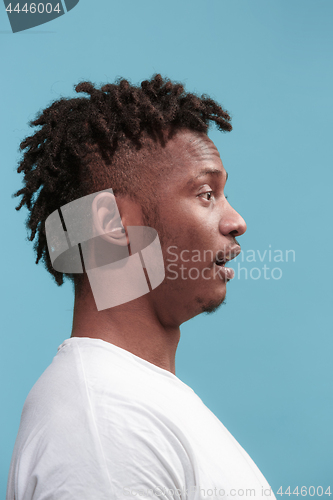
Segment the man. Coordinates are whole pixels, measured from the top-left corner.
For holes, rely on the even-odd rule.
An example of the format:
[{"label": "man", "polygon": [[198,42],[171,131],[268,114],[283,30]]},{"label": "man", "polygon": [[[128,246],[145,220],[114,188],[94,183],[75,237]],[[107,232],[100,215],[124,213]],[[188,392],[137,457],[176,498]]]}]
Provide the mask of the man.
[{"label": "man", "polygon": [[[45,110],[33,124],[42,128],[20,145],[26,151],[18,171],[25,172],[25,187],[16,193],[24,195],[18,210],[25,203],[31,212],[28,224],[32,240],[38,232],[37,260],[42,259],[59,286],[66,275],[76,286],[72,335],[58,349],[57,355],[30,392],[24,406],[8,479],[7,500],[76,499],[104,500],[136,497],[198,499],[273,495],[264,477],[244,450],[188,386],[175,376],[175,355],[180,336],[180,324],[201,313],[215,311],[225,298],[227,282],[234,273],[224,265],[241,251],[236,238],[245,232],[246,225],[242,217],[230,206],[224,194],[227,175],[216,147],[207,135],[209,121],[214,121],[222,131],[231,130],[230,117],[218,104],[208,98],[185,93],[182,85],[172,83],[158,75],[136,87],[124,81],[97,89],[88,83],[79,84],[75,90],[88,93],[91,97],[58,101]],[[165,277],[160,285],[128,302],[98,311],[89,281],[89,270],[82,274],[61,273],[52,267],[46,243],[45,219],[59,208],[80,198],[97,192],[91,207],[93,226],[102,236],[104,248],[130,245],[129,228],[147,226],[156,229],[160,239],[165,267]],[[184,265],[191,255],[197,257],[191,260],[191,269]],[[33,206],[32,199],[42,185]],[[121,217],[114,217],[117,208]]]}]

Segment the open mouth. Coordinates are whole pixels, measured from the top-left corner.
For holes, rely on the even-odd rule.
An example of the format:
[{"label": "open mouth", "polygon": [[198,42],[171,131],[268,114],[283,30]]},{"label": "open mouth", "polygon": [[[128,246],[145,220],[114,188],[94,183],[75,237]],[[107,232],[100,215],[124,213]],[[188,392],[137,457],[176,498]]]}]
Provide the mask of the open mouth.
[{"label": "open mouth", "polygon": [[221,279],[227,282],[234,278],[235,273],[233,269],[225,266],[226,264],[238,255],[241,249],[238,244],[236,247],[228,249],[228,252],[220,252],[220,255],[216,254],[216,258],[213,264],[220,268],[217,274]]},{"label": "open mouth", "polygon": [[227,282],[234,278],[234,271],[232,268],[226,267],[225,268],[225,264],[229,261],[227,260],[216,259],[214,263],[216,266],[220,268],[217,274],[216,275],[224,281]]},{"label": "open mouth", "polygon": [[216,253],[216,258],[214,263],[218,266],[221,267],[225,267],[226,263],[227,263],[238,256],[241,250],[240,246],[236,245],[227,249],[228,250],[224,249],[224,251],[220,250]]}]

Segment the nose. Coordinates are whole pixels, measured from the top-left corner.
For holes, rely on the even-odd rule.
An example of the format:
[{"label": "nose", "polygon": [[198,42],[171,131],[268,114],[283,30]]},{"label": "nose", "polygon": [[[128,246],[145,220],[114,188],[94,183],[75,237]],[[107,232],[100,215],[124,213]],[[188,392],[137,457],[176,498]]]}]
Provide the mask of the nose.
[{"label": "nose", "polygon": [[226,201],[227,205],[224,208],[222,216],[220,220],[219,228],[221,233],[225,236],[231,234],[235,237],[244,234],[247,228],[246,222],[238,212]]}]

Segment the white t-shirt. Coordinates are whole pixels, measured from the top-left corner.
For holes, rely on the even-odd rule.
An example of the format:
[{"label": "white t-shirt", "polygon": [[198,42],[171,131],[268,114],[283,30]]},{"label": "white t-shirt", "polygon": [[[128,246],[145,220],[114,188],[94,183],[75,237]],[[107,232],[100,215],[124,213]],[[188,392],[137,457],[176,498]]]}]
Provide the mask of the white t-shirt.
[{"label": "white t-shirt", "polygon": [[148,362],[121,348],[99,339],[73,337],[63,342],[52,362],[33,387],[25,402],[10,467],[6,500],[96,500],[143,499],[194,500],[232,498],[275,498],[262,474],[249,456],[212,412],[207,408],[193,390],[171,373]]}]

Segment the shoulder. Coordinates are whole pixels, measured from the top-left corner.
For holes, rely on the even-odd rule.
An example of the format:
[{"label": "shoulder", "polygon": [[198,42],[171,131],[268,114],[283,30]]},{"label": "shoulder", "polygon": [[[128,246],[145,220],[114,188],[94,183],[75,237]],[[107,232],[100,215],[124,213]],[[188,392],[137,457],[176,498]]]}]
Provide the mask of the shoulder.
[{"label": "shoulder", "polygon": [[[175,408],[182,393],[181,382],[157,372],[155,379],[145,365],[128,355],[100,343],[67,342],[58,352],[51,364],[42,375],[30,392],[24,406],[19,432],[13,458],[16,478],[25,489],[37,488],[36,492],[44,493],[51,487],[70,492],[80,498],[119,498],[137,495],[144,490],[158,492],[160,488],[171,490],[186,488],[194,483],[190,447],[175,416]],[[174,498],[168,492],[165,498]],[[32,498],[44,498],[37,495]],[[114,492],[111,496],[106,492]]]}]

